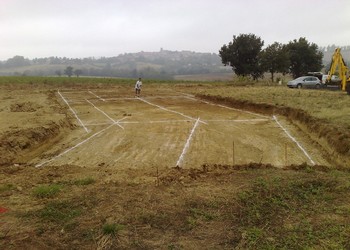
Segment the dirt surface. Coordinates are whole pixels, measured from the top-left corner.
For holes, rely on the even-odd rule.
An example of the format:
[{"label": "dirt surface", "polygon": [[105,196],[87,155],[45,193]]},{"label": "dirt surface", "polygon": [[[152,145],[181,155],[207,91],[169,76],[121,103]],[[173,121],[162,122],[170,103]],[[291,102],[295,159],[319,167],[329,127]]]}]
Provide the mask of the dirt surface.
[{"label": "dirt surface", "polygon": [[[198,249],[231,248],[232,244],[228,226],[222,221],[214,221],[209,225],[205,224],[206,219],[196,210],[192,210],[194,201],[200,201],[196,206],[211,199],[222,202],[247,185],[245,180],[262,176],[269,176],[271,165],[281,168],[287,164],[330,165],[320,150],[310,139],[281,116],[273,117],[203,101],[185,92],[186,88],[152,85],[144,88],[140,97],[135,97],[131,86],[120,86],[53,89],[49,87],[38,88],[2,86],[0,96],[0,176],[0,212],[1,219],[0,236],[8,249],[27,248],[82,248],[90,247],[102,249],[118,247],[141,249],[178,249],[193,246]],[[67,206],[69,211],[79,211],[78,220],[72,215],[67,215],[71,220],[52,221],[43,217],[44,209],[58,201],[60,206]],[[249,167],[232,171],[214,169],[208,176],[205,166],[236,164],[246,166],[255,161],[260,172],[252,173]],[[39,198],[32,193],[38,186],[59,184],[60,193],[55,197]],[[101,232],[102,225],[113,222],[128,227],[115,238]],[[171,209],[177,206],[191,214],[172,214]],[[82,186],[79,181],[91,177],[92,185]],[[197,228],[198,223],[206,227],[205,234]],[[222,229],[211,231],[211,227]],[[191,215],[195,221],[188,221]],[[170,227],[170,231],[162,232]]]},{"label": "dirt surface", "polygon": [[1,149],[3,153],[2,164],[23,164],[35,166],[59,165],[70,164],[89,167],[103,166],[118,169],[127,167],[144,168],[161,164],[165,167],[173,167],[177,165],[184,167],[199,167],[205,163],[231,164],[234,160],[236,164],[245,164],[251,162],[269,163],[278,166],[289,164],[314,163],[320,165],[327,165],[320,152],[301,134],[281,117],[277,117],[277,121],[271,116],[267,116],[200,100],[190,95],[170,89],[148,88],[141,97],[135,98],[129,88],[121,87],[113,89],[94,89],[78,90],[70,89],[38,91],[3,91],[1,95],[1,120],[6,122],[1,123]]}]

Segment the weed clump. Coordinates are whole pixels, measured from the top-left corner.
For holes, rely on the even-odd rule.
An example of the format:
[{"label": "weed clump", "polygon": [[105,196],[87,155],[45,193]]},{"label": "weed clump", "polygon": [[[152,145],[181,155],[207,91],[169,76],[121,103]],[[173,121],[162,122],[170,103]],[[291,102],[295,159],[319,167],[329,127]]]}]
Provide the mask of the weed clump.
[{"label": "weed clump", "polygon": [[111,223],[107,223],[103,225],[102,230],[104,235],[111,235],[115,236],[119,231],[123,230],[125,226],[121,224]]},{"label": "weed clump", "polygon": [[53,185],[48,185],[40,186],[36,187],[33,191],[33,195],[38,198],[51,198],[55,196],[60,192],[62,188],[61,186],[56,184],[51,184]]},{"label": "weed clump", "polygon": [[82,186],[91,184],[95,183],[95,179],[91,177],[85,177],[87,178],[79,179],[75,181],[74,182],[75,185]]},{"label": "weed clump", "polygon": [[58,224],[66,223],[70,221],[81,214],[81,211],[74,206],[75,205],[68,201],[54,201],[47,204],[46,204],[44,208],[39,211],[38,214],[39,218],[43,219],[43,220],[52,222]]},{"label": "weed clump", "polygon": [[4,184],[0,186],[0,193],[1,193],[13,190],[14,188],[15,190],[15,186],[12,184]]}]

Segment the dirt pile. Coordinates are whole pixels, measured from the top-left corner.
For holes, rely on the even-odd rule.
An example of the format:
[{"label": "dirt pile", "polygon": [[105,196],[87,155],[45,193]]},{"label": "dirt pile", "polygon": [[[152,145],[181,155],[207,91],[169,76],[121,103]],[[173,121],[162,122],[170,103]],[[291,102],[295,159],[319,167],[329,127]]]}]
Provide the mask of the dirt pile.
[{"label": "dirt pile", "polygon": [[350,131],[341,127],[337,127],[328,123],[327,121],[313,117],[313,116],[303,110],[284,106],[280,106],[263,103],[255,103],[244,100],[239,100],[228,97],[205,95],[197,95],[197,97],[203,99],[217,103],[220,103],[232,107],[251,111],[271,115],[277,114],[285,116],[287,118],[301,129],[305,131],[312,136],[315,141],[323,147],[326,152],[331,156],[332,160],[341,165],[345,165],[350,162]]},{"label": "dirt pile", "polygon": [[20,103],[12,104],[10,107],[10,111],[13,112],[34,112],[43,107],[35,103],[31,102],[23,102],[25,103]]},{"label": "dirt pile", "polygon": [[46,144],[52,140],[56,137],[65,129],[71,126],[63,120],[58,123],[52,122],[44,126],[32,128],[13,131],[0,135],[0,166],[4,166],[9,165],[16,163],[20,163],[21,159],[25,154]]},{"label": "dirt pile", "polygon": [[[190,183],[195,180],[206,178],[210,176],[216,176],[230,174],[234,173],[238,171],[259,170],[271,169],[280,170],[305,171],[310,171],[308,170],[323,172],[329,172],[335,169],[326,166],[320,165],[309,166],[306,163],[298,165],[290,165],[282,167],[277,167],[273,165],[269,164],[255,163],[254,162],[247,164],[232,165],[218,164],[203,164],[202,169],[194,168],[189,168],[189,169],[177,167],[171,168],[164,174],[159,178],[160,182],[165,185],[168,185],[172,183],[176,183],[183,184]],[[344,171],[348,172],[349,170],[341,168],[340,171]]]},{"label": "dirt pile", "polygon": [[203,164],[202,169],[192,168],[188,169],[177,167],[171,168],[169,171],[159,178],[161,183],[167,185],[171,183],[178,183],[183,184],[192,182],[194,180],[207,177],[210,175],[218,175],[231,173],[238,170],[247,170],[264,169],[268,169],[277,168],[270,164],[252,163],[248,163],[250,164],[234,165],[210,164]]}]

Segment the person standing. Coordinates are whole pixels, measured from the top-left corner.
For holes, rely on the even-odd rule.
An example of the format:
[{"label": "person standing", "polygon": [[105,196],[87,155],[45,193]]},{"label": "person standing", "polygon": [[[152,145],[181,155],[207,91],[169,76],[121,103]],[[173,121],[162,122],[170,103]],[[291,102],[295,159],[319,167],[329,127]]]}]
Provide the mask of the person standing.
[{"label": "person standing", "polygon": [[139,97],[141,92],[142,82],[141,78],[139,78],[135,85],[135,93],[137,97]]}]

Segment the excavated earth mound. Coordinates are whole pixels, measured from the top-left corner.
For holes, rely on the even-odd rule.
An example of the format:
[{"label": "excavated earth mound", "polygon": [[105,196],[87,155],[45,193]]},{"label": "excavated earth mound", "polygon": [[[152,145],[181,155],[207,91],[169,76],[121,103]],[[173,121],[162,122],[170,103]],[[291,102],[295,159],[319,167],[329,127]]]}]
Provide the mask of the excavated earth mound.
[{"label": "excavated earth mound", "polygon": [[47,148],[47,144],[60,134],[63,130],[69,126],[65,121],[61,121],[58,123],[52,122],[48,125],[34,128],[23,129],[2,134],[0,137],[0,155],[3,155],[0,159],[0,166],[4,165],[8,165],[16,163],[19,164],[26,159],[25,155],[32,151],[45,145]]}]

